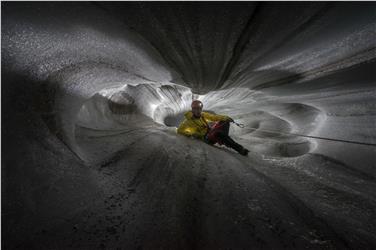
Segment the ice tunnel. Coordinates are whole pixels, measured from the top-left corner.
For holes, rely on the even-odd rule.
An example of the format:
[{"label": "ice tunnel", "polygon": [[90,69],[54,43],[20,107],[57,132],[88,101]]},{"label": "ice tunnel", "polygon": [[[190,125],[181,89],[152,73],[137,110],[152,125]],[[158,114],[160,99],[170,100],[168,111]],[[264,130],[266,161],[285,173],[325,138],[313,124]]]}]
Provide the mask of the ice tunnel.
[{"label": "ice tunnel", "polygon": [[[370,2],[1,2],[2,193],[2,248],[9,249],[376,249],[376,3]],[[175,132],[194,98],[204,102],[204,110],[229,116],[245,127],[230,126],[230,136],[250,150],[247,157],[223,146],[211,145]]]}]

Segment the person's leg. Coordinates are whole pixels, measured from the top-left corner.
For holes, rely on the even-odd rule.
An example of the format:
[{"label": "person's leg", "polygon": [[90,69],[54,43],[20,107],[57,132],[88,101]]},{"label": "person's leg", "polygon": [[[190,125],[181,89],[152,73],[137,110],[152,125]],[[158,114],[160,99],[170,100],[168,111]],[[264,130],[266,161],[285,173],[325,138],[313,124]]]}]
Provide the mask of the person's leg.
[{"label": "person's leg", "polygon": [[225,144],[225,146],[232,148],[236,151],[243,155],[247,155],[249,151],[246,149],[241,145],[236,142],[228,135],[229,131],[230,122],[226,122],[224,121],[219,124],[221,126],[216,126],[208,135],[207,140],[211,142],[211,144],[217,143],[221,144]]},{"label": "person's leg", "polygon": [[219,122],[215,122],[213,126],[211,128],[208,134],[207,133],[206,141],[210,142],[212,144],[216,143],[223,144],[220,139],[218,135],[218,133],[223,133],[227,135],[228,135],[229,130],[229,126],[230,126],[229,122],[223,121],[217,121]]},{"label": "person's leg", "polygon": [[230,122],[228,121],[222,121],[222,122],[221,126],[222,124],[221,130],[227,135],[229,134]]},{"label": "person's leg", "polygon": [[225,146],[232,148],[238,152],[240,152],[244,149],[243,146],[242,146],[234,141],[232,138],[223,132],[218,132],[217,135],[221,141],[225,144]]}]

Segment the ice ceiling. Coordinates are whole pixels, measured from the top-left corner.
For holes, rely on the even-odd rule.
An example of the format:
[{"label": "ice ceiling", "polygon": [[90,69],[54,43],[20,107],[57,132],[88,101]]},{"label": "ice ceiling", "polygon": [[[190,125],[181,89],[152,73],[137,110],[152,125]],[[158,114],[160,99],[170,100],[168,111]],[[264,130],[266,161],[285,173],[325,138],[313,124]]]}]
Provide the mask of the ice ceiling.
[{"label": "ice ceiling", "polygon": [[[50,249],[57,245],[69,248],[134,248],[216,249],[257,247],[272,248],[369,248],[376,247],[376,170],[376,117],[376,43],[376,7],[374,3],[251,2],[237,3],[80,2],[2,3],[2,64],[3,205],[7,243],[11,247]],[[195,98],[203,101],[204,109],[227,115],[244,124],[245,128],[231,127],[230,134],[252,152],[247,159],[233,152],[176,135],[175,129]]]}]

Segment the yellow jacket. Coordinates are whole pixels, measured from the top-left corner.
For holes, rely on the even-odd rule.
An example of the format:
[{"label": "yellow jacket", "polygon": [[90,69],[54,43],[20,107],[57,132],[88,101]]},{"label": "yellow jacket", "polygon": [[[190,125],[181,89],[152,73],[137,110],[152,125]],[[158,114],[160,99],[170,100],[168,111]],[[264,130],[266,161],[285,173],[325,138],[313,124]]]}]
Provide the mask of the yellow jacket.
[{"label": "yellow jacket", "polygon": [[192,111],[188,111],[183,115],[185,116],[185,120],[180,124],[177,130],[177,133],[180,134],[188,136],[192,136],[199,139],[204,139],[204,137],[208,130],[208,126],[207,128],[209,122],[220,121],[226,121],[232,118],[228,117],[230,116],[223,115],[219,115],[206,112],[202,112],[200,118],[197,118],[193,117],[193,115]]}]

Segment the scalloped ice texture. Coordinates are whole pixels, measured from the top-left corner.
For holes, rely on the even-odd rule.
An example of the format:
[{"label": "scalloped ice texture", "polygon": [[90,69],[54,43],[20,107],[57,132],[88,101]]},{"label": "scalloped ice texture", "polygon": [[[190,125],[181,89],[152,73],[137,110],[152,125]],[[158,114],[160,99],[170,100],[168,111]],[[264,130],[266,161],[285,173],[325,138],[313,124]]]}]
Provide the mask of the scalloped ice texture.
[{"label": "scalloped ice texture", "polygon": [[[213,249],[286,248],[369,249],[376,248],[376,158],[376,117],[376,59],[376,7],[374,3],[254,3],[198,3],[48,2],[44,3],[2,2],[2,121],[3,151],[2,173],[3,189],[3,246],[8,249],[160,249]],[[245,127],[230,126],[230,136],[250,150],[250,156],[244,157],[225,147],[213,146],[176,134],[176,129],[193,98],[204,102],[204,110],[230,116]],[[326,140],[303,137],[296,134],[334,139]]]}]

